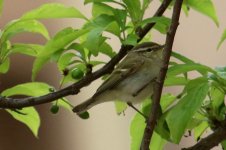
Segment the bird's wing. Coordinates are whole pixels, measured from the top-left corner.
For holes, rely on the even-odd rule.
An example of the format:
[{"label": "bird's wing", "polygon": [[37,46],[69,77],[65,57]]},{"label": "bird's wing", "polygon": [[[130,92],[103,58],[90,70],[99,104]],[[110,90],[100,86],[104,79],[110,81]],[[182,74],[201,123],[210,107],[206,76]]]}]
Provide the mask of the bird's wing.
[{"label": "bird's wing", "polygon": [[108,79],[104,81],[104,83],[98,88],[96,93],[95,93],[93,97],[97,96],[101,93],[105,91],[113,88],[118,85],[118,84],[129,76],[137,72],[141,67],[144,64],[144,60],[138,60],[133,58],[129,59],[131,58],[127,59],[124,59],[116,68],[112,73]]}]

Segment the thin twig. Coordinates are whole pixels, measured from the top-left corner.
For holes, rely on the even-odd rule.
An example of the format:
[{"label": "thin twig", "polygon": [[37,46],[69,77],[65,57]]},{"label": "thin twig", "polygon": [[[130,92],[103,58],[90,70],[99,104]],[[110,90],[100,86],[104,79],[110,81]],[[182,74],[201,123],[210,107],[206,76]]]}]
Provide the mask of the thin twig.
[{"label": "thin twig", "polygon": [[163,53],[163,66],[161,69],[155,85],[154,87],[154,91],[152,107],[147,123],[144,133],[140,149],[143,150],[149,150],[149,147],[151,139],[156,123],[157,123],[158,115],[160,108],[160,101],[163,85],[168,67],[169,61],[171,55],[172,49],[173,44],[176,31],[179,24],[179,20],[181,9],[181,5],[182,7],[183,0],[176,0],[173,11],[172,18],[172,22],[166,37],[165,47]]},{"label": "thin twig", "polygon": [[223,122],[222,122],[221,126],[213,132],[213,133],[202,139],[197,143],[191,147],[187,148],[183,148],[182,150],[209,150],[214,147],[218,145],[221,142],[226,139],[226,121],[225,121]]},{"label": "thin twig", "polygon": [[[111,59],[107,64],[100,69],[98,70],[93,73],[87,75],[82,79],[80,81],[58,91],[47,94],[42,96],[36,97],[16,98],[12,98],[0,97],[0,108],[21,108],[31,106],[33,106],[50,102],[69,95],[73,95],[79,93],[80,89],[88,85],[93,81],[108,73],[111,73],[114,68],[114,67],[127,53],[127,52],[133,48],[133,46],[123,46],[122,44],[121,48],[116,56]],[[150,30],[155,24],[156,23],[149,23],[142,29],[138,31],[138,34],[139,38],[138,42],[143,39],[143,38]],[[159,7],[154,16],[162,16],[162,15],[165,11],[172,0],[164,0],[164,1],[160,7]]]},{"label": "thin twig", "polygon": [[[165,11],[169,5],[172,1],[173,0],[163,0],[163,1],[158,9],[154,15],[154,17],[158,17],[162,16]],[[150,30],[155,24],[156,23],[150,23],[145,26],[144,27],[144,28],[139,30],[137,33],[140,38],[138,41],[140,41]]]},{"label": "thin twig", "polygon": [[12,98],[0,97],[0,108],[19,108],[37,105],[50,102],[69,95],[73,95],[79,93],[80,89],[88,85],[93,81],[97,79],[105,74],[110,73],[114,68],[115,64],[116,64],[127,54],[125,53],[133,47],[131,46],[122,46],[118,54],[114,57],[104,66],[100,69],[93,73],[87,75],[79,81],[67,87],[55,92],[52,92],[48,94],[42,96],[36,97],[16,98]]}]

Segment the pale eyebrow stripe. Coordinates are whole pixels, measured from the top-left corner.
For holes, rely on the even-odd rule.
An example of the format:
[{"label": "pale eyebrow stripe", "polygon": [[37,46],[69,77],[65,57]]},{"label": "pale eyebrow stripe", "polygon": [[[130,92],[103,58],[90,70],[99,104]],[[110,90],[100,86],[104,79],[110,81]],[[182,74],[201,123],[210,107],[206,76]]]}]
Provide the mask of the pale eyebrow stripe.
[{"label": "pale eyebrow stripe", "polygon": [[138,52],[145,51],[147,49],[149,49],[156,50],[160,48],[164,48],[165,45],[154,45],[156,46],[148,47],[139,48],[135,50],[134,51],[134,52]]}]

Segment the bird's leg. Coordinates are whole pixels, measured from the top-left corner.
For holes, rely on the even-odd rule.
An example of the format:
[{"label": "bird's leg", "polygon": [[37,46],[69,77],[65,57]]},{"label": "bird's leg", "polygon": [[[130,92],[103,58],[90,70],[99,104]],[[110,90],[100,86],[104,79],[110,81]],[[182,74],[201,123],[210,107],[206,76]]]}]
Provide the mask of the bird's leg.
[{"label": "bird's leg", "polygon": [[148,117],[139,110],[134,106],[133,106],[131,102],[127,102],[127,105],[134,109],[136,111],[145,118],[146,121],[148,118]]}]

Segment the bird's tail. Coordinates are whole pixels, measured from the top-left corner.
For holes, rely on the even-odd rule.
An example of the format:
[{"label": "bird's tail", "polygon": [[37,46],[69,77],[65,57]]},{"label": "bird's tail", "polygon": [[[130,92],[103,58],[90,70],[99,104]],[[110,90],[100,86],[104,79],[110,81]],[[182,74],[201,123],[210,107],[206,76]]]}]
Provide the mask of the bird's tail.
[{"label": "bird's tail", "polygon": [[73,108],[73,112],[77,113],[78,115],[83,113],[92,107],[96,104],[94,99],[92,98],[89,99],[82,103],[78,105]]}]

